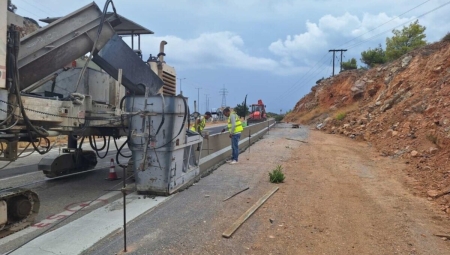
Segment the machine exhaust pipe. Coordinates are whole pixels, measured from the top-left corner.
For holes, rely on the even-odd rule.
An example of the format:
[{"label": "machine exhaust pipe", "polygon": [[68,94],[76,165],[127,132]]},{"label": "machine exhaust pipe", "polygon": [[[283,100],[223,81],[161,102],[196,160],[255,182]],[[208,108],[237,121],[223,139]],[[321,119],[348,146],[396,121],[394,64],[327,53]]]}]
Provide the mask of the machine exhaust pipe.
[{"label": "machine exhaust pipe", "polygon": [[160,51],[158,55],[159,60],[158,63],[158,75],[163,81],[163,64],[165,63],[164,60],[165,53],[164,52],[164,46],[168,43],[164,40],[160,42]]}]

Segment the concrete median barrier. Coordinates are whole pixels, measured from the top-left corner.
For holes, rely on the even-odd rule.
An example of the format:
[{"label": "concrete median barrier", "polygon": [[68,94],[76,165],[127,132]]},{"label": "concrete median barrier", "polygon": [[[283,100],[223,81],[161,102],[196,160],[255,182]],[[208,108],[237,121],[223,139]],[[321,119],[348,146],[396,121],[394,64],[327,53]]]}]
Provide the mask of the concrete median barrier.
[{"label": "concrete median barrier", "polygon": [[[211,135],[206,139],[204,140],[201,154],[200,163],[200,175],[204,176],[208,174],[224,163],[226,159],[230,158],[232,150],[231,149],[231,142],[229,136],[229,132],[222,133]],[[241,138],[239,142],[239,148],[241,153],[248,148],[249,144],[252,144],[259,140],[275,123],[275,119],[270,119],[264,122],[245,127],[243,132],[241,134]]]}]

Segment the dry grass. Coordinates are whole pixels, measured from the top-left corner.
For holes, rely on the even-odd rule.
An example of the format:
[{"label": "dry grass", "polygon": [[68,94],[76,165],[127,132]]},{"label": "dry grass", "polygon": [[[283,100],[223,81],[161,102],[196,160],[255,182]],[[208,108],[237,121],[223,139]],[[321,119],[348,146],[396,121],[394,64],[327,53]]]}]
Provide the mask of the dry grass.
[{"label": "dry grass", "polygon": [[359,106],[358,101],[354,103],[346,106],[341,107],[334,111],[330,111],[330,110],[319,106],[306,113],[293,113],[291,112],[285,119],[295,122],[303,124],[308,124],[316,118],[324,114],[328,114],[334,118],[335,119],[340,115],[347,115],[352,112],[359,110]]},{"label": "dry grass", "polygon": [[320,107],[317,107],[312,110],[303,114],[301,113],[294,114],[297,120],[296,122],[299,122],[303,124],[307,124],[311,122],[312,120],[325,113],[327,113],[327,110]]},{"label": "dry grass", "polygon": [[333,117],[334,119],[338,119],[338,117],[343,115],[344,116],[349,115],[347,114],[358,110],[359,110],[359,106],[358,102],[355,102],[355,103],[342,107],[333,112]]}]

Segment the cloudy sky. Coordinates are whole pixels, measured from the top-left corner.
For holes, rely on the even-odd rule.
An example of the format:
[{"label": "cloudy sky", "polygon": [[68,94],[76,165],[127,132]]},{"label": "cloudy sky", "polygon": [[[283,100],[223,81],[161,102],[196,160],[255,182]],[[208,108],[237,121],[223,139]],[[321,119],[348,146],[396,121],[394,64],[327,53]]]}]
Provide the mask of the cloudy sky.
[{"label": "cloudy sky", "polygon": [[[209,108],[220,107],[222,102],[221,89],[227,89],[226,104],[232,106],[242,102],[248,93],[248,104],[262,99],[272,113],[292,109],[297,101],[308,92],[319,78],[332,76],[332,53],[327,52],[331,49],[347,49],[344,55],[344,61],[355,57],[360,65],[360,53],[381,43],[384,49],[386,37],[392,36],[391,29],[399,29],[418,19],[420,24],[426,26],[426,40],[431,43],[440,40],[450,29],[450,0],[373,0],[369,1],[329,0],[155,0],[113,0],[118,13],[155,32],[155,34],[142,37],[141,47],[145,58],[158,53],[160,40],[167,40],[165,61],[176,68],[178,78],[184,78],[181,83],[184,96],[188,96],[191,105],[200,96],[200,112],[206,111],[206,97],[209,97]],[[68,1],[54,0],[12,0],[18,8],[17,13],[35,19],[65,15],[93,1],[86,0]],[[105,1],[96,0],[97,5],[102,9]],[[335,69],[339,68],[338,58]]]}]

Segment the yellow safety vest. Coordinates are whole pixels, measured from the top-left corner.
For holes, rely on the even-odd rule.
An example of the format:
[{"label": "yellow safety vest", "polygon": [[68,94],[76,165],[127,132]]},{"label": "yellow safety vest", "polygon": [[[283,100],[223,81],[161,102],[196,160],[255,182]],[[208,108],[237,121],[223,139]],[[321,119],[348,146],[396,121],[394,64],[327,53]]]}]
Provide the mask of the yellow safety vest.
[{"label": "yellow safety vest", "polygon": [[200,132],[205,128],[206,124],[206,120],[204,116],[201,116],[200,119],[200,123],[198,123],[198,126],[196,122],[191,126],[190,130],[191,130],[195,132]]},{"label": "yellow safety vest", "polygon": [[[235,112],[231,112],[229,117],[228,118],[228,129],[230,133],[231,134],[237,133],[241,133],[243,131],[243,127],[239,117]],[[231,127],[232,129],[231,119],[231,115],[234,114],[235,118],[235,128],[234,133],[231,133],[232,132]]]}]

